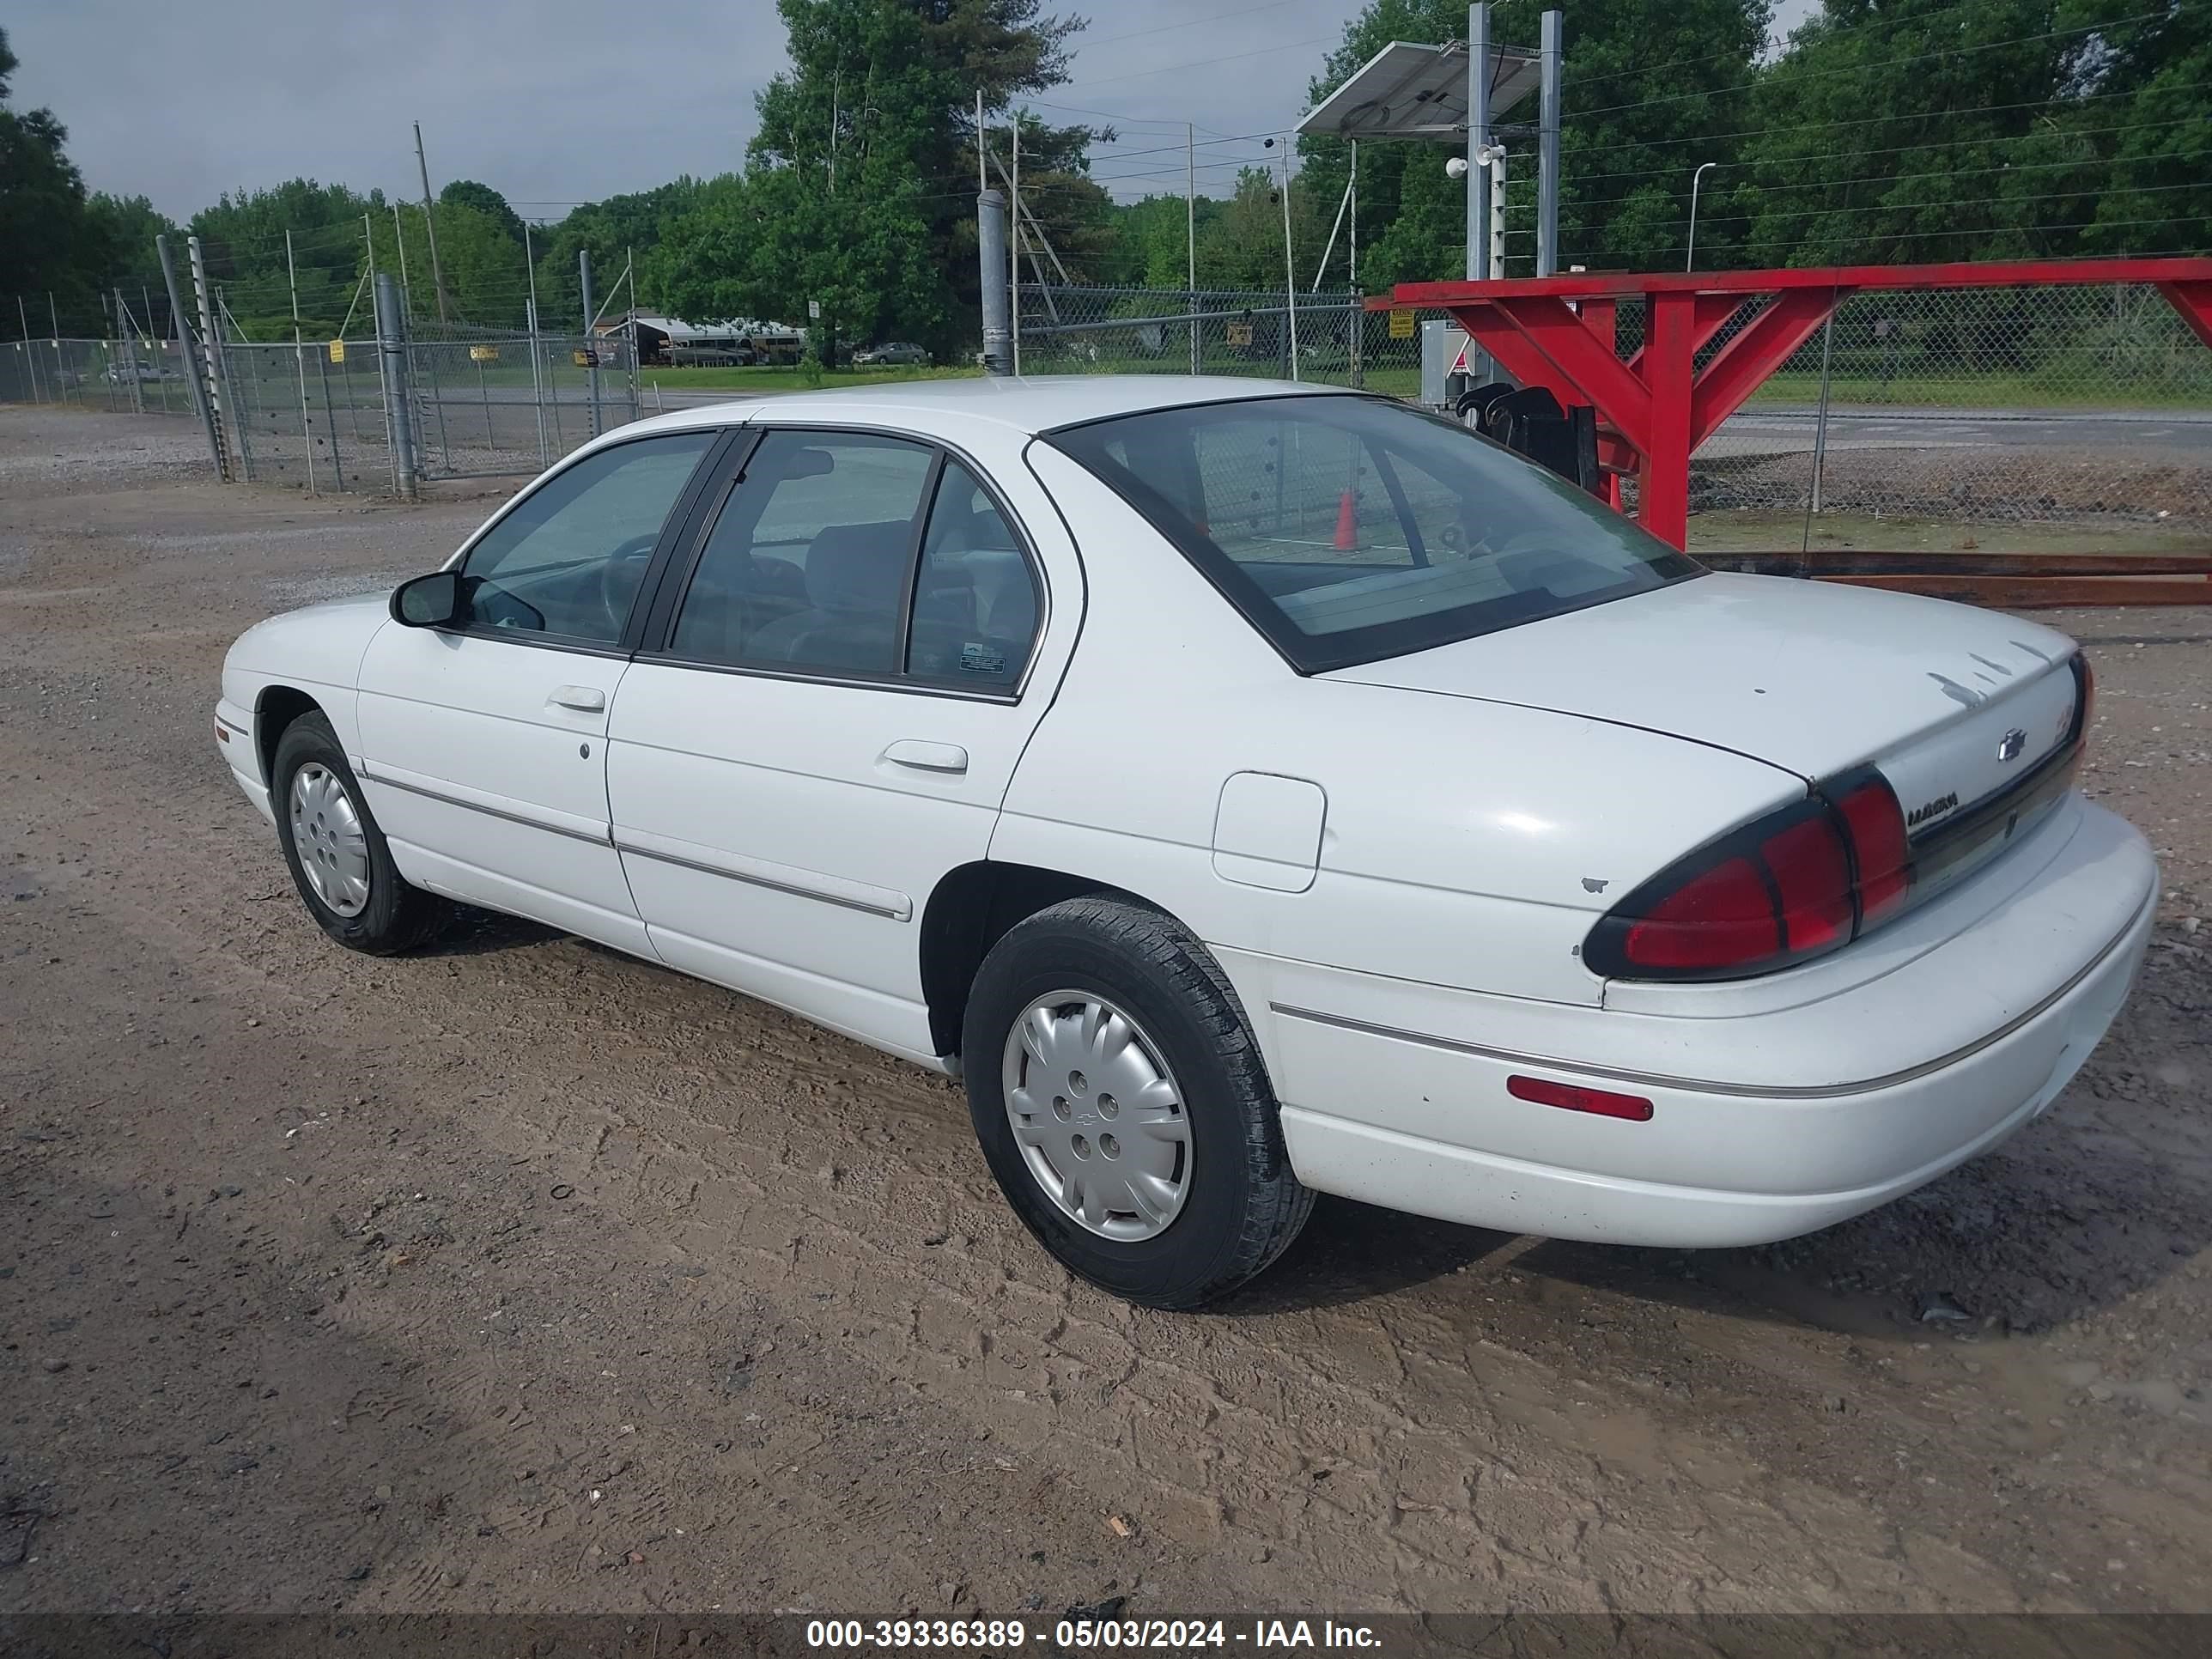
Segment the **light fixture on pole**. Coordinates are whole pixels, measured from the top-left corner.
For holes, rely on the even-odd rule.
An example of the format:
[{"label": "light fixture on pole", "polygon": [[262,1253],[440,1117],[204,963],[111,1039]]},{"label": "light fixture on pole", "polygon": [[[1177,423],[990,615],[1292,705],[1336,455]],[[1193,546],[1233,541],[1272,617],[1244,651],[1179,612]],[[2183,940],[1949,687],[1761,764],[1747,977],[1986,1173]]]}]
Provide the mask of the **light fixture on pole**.
[{"label": "light fixture on pole", "polygon": [[1693,269],[1695,237],[1699,185],[1703,173],[1720,164],[1713,161],[1699,164],[1693,174],[1692,200],[1690,209],[1688,235],[1688,244],[1686,252],[1685,271]]}]

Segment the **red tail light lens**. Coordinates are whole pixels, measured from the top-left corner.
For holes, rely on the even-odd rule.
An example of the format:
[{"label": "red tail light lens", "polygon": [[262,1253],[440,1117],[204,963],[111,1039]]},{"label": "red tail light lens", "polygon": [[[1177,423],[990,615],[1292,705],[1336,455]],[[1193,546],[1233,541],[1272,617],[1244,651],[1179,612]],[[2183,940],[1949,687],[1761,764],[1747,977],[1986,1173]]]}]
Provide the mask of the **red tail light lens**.
[{"label": "red tail light lens", "polygon": [[1842,793],[1836,805],[1844,821],[1858,863],[1857,882],[1862,927],[1871,924],[1901,904],[1910,890],[1909,856],[1905,818],[1893,790],[1885,780],[1875,774]]},{"label": "red tail light lens", "polygon": [[1784,809],[1692,854],[1637,889],[1594,928],[1584,947],[1585,964],[1607,977],[1723,979],[1767,971],[1840,947],[1904,901],[1911,876],[1904,815],[1888,784],[1876,773],[1866,773]]}]

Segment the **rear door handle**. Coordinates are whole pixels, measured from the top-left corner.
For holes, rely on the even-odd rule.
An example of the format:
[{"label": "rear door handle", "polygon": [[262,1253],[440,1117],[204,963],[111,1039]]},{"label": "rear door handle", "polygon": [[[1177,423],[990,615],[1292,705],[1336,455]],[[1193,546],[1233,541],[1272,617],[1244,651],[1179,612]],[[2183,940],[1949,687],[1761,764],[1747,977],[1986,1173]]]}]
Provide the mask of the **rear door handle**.
[{"label": "rear door handle", "polygon": [[604,712],[606,705],[605,692],[597,688],[570,684],[556,686],[548,697],[549,706],[556,706],[580,712],[591,713]]},{"label": "rear door handle", "polygon": [[965,749],[957,744],[918,740],[899,740],[889,745],[883,757],[890,763],[908,769],[947,775],[965,774],[969,761]]}]

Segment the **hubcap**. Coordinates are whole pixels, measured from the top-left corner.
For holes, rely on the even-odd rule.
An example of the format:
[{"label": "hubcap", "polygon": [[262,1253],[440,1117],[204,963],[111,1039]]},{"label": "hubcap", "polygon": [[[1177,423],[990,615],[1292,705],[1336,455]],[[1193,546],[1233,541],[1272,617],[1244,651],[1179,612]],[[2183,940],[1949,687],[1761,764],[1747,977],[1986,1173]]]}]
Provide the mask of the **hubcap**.
[{"label": "hubcap", "polygon": [[1124,1012],[1092,993],[1067,990],[1042,997],[1025,1008],[1007,1036],[1002,1067],[1006,1109],[1025,1163],[1042,1190],[1066,1215],[1095,1235],[1119,1241],[1141,1241],[1160,1234],[1176,1219],[1188,1190],[1193,1155],[1188,1120],[1175,1080],[1148,1036]]},{"label": "hubcap", "polygon": [[366,908],[369,896],[369,850],[357,807],[337,775],[319,763],[308,763],[295,771],[289,793],[289,817],[297,858],[316,896],[332,911],[345,918],[357,915]]}]

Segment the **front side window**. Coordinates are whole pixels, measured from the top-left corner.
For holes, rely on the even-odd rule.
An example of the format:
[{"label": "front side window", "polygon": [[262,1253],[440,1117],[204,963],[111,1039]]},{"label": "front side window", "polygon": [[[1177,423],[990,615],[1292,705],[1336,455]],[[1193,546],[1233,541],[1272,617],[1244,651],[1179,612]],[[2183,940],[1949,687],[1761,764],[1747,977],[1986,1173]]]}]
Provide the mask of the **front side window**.
[{"label": "front side window", "polygon": [[462,567],[463,586],[472,624],[605,645],[619,640],[665,521],[717,434],[700,431],[639,440],[599,451],[556,474],[495,523],[469,551]]},{"label": "front side window", "polygon": [[1649,590],[1699,573],[1701,568],[1560,477],[1453,424],[1377,398],[1323,394],[1176,408],[1110,419],[1050,434],[1049,441],[1103,479],[1167,536],[1302,672],[1316,672],[1415,651]]}]

